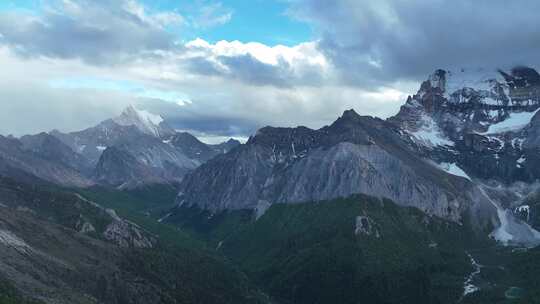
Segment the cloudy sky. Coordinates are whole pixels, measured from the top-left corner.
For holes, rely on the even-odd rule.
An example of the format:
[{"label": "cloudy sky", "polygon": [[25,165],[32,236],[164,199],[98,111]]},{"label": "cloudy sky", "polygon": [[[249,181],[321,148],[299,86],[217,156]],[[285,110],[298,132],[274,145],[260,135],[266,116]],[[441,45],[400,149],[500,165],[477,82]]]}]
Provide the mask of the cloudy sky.
[{"label": "cloudy sky", "polygon": [[263,125],[287,126],[302,125],[317,128],[332,122],[343,110],[353,108],[361,114],[385,117],[395,114],[408,95],[415,93],[421,80],[437,68],[456,69],[466,67],[482,67],[490,69],[515,65],[537,65],[540,48],[540,1],[472,0],[410,0],[335,0],[221,0],[0,0],[0,134],[19,135],[54,129],[69,131],[81,129],[118,114],[125,105],[131,104],[162,114],[177,128],[208,136],[248,136]]}]

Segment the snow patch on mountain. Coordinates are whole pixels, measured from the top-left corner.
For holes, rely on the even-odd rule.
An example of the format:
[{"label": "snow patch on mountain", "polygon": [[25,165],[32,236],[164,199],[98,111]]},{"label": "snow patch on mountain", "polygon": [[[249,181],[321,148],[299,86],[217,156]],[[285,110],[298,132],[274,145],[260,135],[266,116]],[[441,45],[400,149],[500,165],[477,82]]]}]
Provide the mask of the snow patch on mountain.
[{"label": "snow patch on mountain", "polygon": [[431,147],[447,145],[448,146],[453,146],[455,143],[446,138],[439,128],[434,120],[430,116],[423,114],[421,118],[421,127],[416,131],[410,133],[416,140],[418,142],[424,145]]},{"label": "snow patch on mountain", "polygon": [[514,212],[520,214],[525,213],[527,221],[531,220],[530,219],[530,206],[528,205],[522,205],[515,208]]},{"label": "snow patch on mountain", "polygon": [[476,276],[481,273],[481,267],[482,267],[468,252],[466,253],[469,258],[474,270],[467,277],[464,283],[464,287],[463,296],[465,296],[469,294],[471,294],[479,290],[479,289],[480,288],[473,284],[473,281]]},{"label": "snow patch on mountain", "polygon": [[453,175],[465,178],[469,180],[471,180],[471,178],[458,166],[454,163],[448,163],[445,162],[438,164],[438,167],[448,173]]},{"label": "snow patch on mountain", "polygon": [[511,142],[513,148],[517,149],[522,150],[523,142],[526,140],[523,138],[513,138]]},{"label": "snow patch on mountain", "polygon": [[517,160],[516,161],[516,166],[519,168],[521,168],[523,163],[527,160],[526,159],[523,155]]},{"label": "snow patch on mountain", "polygon": [[[445,76],[446,80],[444,91],[447,98],[448,96],[460,90],[467,88],[473,89],[476,91],[491,91],[497,82],[502,83],[504,80],[501,75],[495,71],[481,68],[472,69],[461,69],[458,71],[447,71]],[[498,104],[497,100],[492,98],[486,101],[494,104]]]},{"label": "snow patch on mountain", "polygon": [[489,134],[494,134],[512,131],[517,131],[521,129],[530,123],[535,114],[540,110],[539,108],[532,112],[518,112],[510,113],[508,118],[500,122],[494,124],[490,126],[486,132],[482,133],[482,135]]},{"label": "snow patch on mountain", "polygon": [[540,232],[539,232],[526,223],[521,221],[514,216],[510,210],[504,208],[497,202],[490,197],[485,190],[484,186],[480,186],[479,189],[483,196],[496,208],[499,221],[499,226],[489,234],[490,236],[497,241],[506,246],[517,244],[529,246],[535,246],[540,244]]},{"label": "snow patch on mountain", "polygon": [[138,110],[136,109],[137,114],[141,117],[143,121],[150,123],[154,125],[158,125],[165,120],[159,115],[153,114],[145,110]]},{"label": "snow patch on mountain", "polygon": [[25,241],[21,239],[11,232],[6,230],[1,230],[0,228],[0,244],[13,248],[18,251],[22,253],[29,253],[31,249],[31,248]]}]

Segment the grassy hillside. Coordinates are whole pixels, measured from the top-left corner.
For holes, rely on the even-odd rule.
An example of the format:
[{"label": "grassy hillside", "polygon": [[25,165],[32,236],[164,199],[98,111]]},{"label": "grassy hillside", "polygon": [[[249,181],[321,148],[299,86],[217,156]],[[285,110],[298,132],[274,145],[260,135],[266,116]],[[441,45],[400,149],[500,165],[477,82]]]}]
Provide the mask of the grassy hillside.
[{"label": "grassy hillside", "polygon": [[[251,284],[247,277],[235,266],[211,250],[207,250],[205,244],[172,226],[158,223],[149,210],[171,205],[166,196],[174,191],[161,188],[145,189],[146,193],[131,193],[98,188],[81,190],[81,194],[107,208],[115,208],[119,215],[136,223],[157,236],[159,240],[157,247],[149,249],[121,248],[105,241],[100,235],[102,229],[98,228],[96,233],[84,234],[73,229],[72,220],[83,217],[96,226],[106,226],[108,222],[98,225],[104,216],[84,200],[73,194],[72,190],[44,185],[30,185],[7,179],[0,179],[0,200],[2,211],[0,215],[0,228],[18,237],[30,246],[30,253],[26,253],[0,243],[0,304],[27,303],[23,297],[47,299],[56,303],[119,303],[132,304],[155,303],[267,303],[268,299]],[[154,190],[158,199],[150,199]]]},{"label": "grassy hillside", "polygon": [[16,289],[8,282],[0,279],[0,304],[42,304],[43,302],[36,301],[24,299]]},{"label": "grassy hillside", "polygon": [[193,248],[204,248],[205,244],[171,225],[163,224],[157,221],[163,210],[167,210],[171,208],[174,202],[176,195],[176,189],[160,185],[155,185],[142,189],[131,191],[121,191],[100,187],[78,190],[78,192],[86,198],[93,201],[106,208],[114,209],[118,215],[136,223],[154,235],[158,236],[161,245],[166,247]]}]

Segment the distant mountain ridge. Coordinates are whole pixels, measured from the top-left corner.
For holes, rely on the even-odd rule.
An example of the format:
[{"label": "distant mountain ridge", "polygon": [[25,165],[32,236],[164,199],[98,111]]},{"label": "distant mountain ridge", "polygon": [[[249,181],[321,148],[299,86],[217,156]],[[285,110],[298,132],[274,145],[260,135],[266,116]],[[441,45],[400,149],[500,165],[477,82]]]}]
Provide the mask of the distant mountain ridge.
[{"label": "distant mountain ridge", "polygon": [[[106,120],[93,127],[80,131],[65,133],[55,130],[50,132],[24,136],[19,139],[11,138],[3,138],[3,157],[9,165],[22,169],[43,179],[64,185],[83,187],[96,183],[116,187],[136,187],[150,183],[178,183],[186,173],[218,154],[226,152],[241,143],[235,141],[224,143],[220,146],[210,145],[201,142],[195,137],[187,133],[177,133],[161,116],[129,106],[117,117]],[[189,140],[184,139],[190,136]]]}]

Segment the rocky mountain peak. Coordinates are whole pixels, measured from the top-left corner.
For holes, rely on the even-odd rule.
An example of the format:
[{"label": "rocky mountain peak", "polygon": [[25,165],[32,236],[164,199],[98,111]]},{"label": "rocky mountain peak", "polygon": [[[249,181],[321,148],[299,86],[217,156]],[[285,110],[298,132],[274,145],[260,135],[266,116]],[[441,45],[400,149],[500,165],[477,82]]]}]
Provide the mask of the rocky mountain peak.
[{"label": "rocky mountain peak", "polygon": [[446,91],[446,79],[447,71],[441,69],[437,69],[433,74],[431,74],[427,81],[425,83],[431,88],[439,90],[442,93]]},{"label": "rocky mountain peak", "polygon": [[350,110],[345,110],[340,118],[342,119],[351,120],[355,120],[360,118],[361,116],[353,109],[348,109]]},{"label": "rocky mountain peak", "polygon": [[510,74],[509,74],[499,69],[499,72],[504,78],[509,85],[513,88],[520,88],[531,87],[531,86],[535,87],[540,86],[540,74],[534,69],[529,67],[523,66],[518,66],[511,69]]},{"label": "rocky mountain peak", "polygon": [[365,116],[359,115],[354,109],[350,109],[344,111],[342,115],[335,121],[331,124],[330,128],[348,129],[361,127],[363,125],[372,123],[372,121],[377,119],[370,116]]},{"label": "rocky mountain peak", "polygon": [[418,93],[408,98],[397,115],[388,119],[402,130],[404,135],[416,143],[420,150],[424,150],[425,157],[435,159],[437,163],[446,163],[453,164],[473,176],[486,179],[493,179],[506,183],[535,180],[540,175],[540,171],[533,169],[538,158],[533,150],[540,145],[537,136],[540,132],[540,127],[538,123],[540,107],[540,75],[535,69],[528,67],[516,67],[509,70],[463,69],[456,71],[437,70],[423,83]]},{"label": "rocky mountain peak", "polygon": [[131,105],[126,108],[123,111],[119,116],[112,120],[117,124],[123,126],[134,126],[142,132],[146,134],[152,135],[161,138],[167,137],[174,133],[174,131],[164,120],[160,115],[154,114],[149,112],[149,111],[137,109]]},{"label": "rocky mountain peak", "polygon": [[509,129],[506,125],[510,124],[510,130],[516,125],[522,127],[527,124],[534,113],[540,106],[540,75],[533,68],[525,67],[515,67],[509,71],[482,69],[462,69],[454,71],[437,70],[423,82],[417,94],[410,97],[397,115],[389,119],[411,133],[419,133],[431,138],[434,133],[442,133],[436,136],[442,138],[449,138],[453,141],[461,139],[467,133],[497,133]]},{"label": "rocky mountain peak", "polygon": [[462,69],[455,71],[447,71],[439,69],[429,76],[427,80],[423,82],[420,89],[414,99],[418,100],[424,97],[439,97],[439,103],[450,106],[462,104],[475,104],[487,106],[529,106],[532,104],[538,104],[540,96],[540,75],[534,68],[518,66],[508,70],[510,71],[485,69],[481,68],[473,69]]}]

